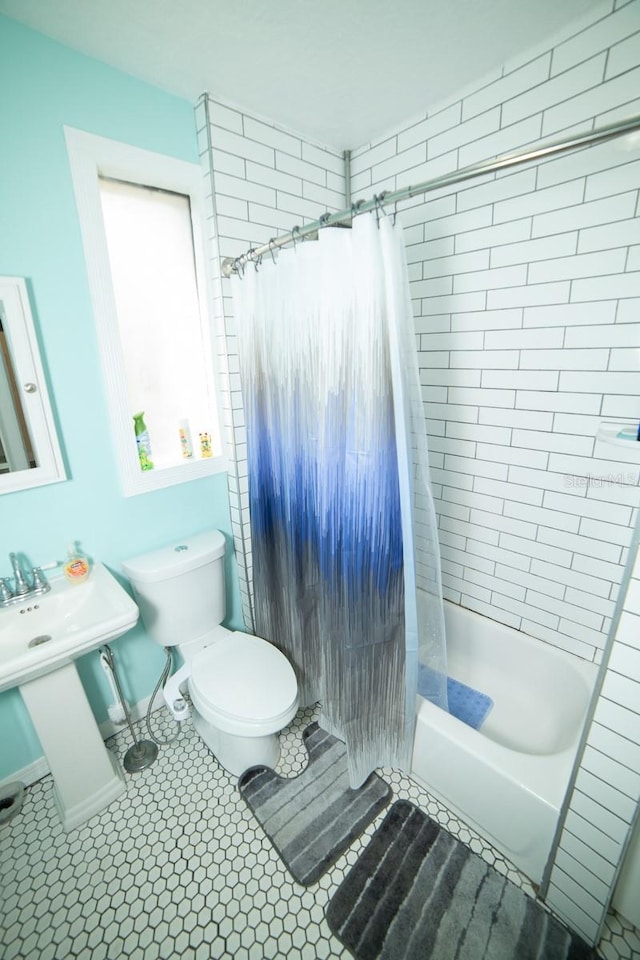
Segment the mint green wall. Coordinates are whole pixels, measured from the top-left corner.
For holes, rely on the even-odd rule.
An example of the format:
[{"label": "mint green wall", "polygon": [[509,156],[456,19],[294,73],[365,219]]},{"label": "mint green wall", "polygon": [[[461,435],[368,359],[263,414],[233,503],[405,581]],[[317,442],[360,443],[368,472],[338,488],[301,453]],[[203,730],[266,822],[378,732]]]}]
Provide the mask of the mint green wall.
[{"label": "mint green wall", "polygon": [[[86,552],[120,575],[120,560],[205,529],[220,528],[231,543],[226,477],[222,475],[131,498],[121,496],[111,445],[82,246],[63,133],[65,125],[198,163],[192,104],[76,53],[0,15],[0,274],[27,278],[69,480],[59,484],[0,496],[0,576],[10,574],[7,556],[10,550],[25,552],[34,565],[64,557],[66,543],[78,539]],[[17,690],[0,695],[0,779],[4,779],[42,754]],[[133,702],[151,694],[165,657],[139,627],[113,644],[127,694]],[[108,689],[95,653],[80,660],[80,672],[98,721],[107,719]],[[234,563],[227,561],[230,626],[242,625]]]}]

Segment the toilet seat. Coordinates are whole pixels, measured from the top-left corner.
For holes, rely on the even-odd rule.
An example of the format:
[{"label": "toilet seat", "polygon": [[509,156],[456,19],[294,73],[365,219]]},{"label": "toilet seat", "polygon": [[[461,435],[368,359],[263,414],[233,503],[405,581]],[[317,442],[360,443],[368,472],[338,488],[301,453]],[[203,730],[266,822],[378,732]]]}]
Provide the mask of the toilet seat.
[{"label": "toilet seat", "polygon": [[239,631],[229,631],[192,657],[189,689],[194,706],[204,719],[226,733],[244,736],[261,736],[277,732],[293,718],[297,709],[298,699],[297,683],[294,671],[285,656],[268,641]]}]

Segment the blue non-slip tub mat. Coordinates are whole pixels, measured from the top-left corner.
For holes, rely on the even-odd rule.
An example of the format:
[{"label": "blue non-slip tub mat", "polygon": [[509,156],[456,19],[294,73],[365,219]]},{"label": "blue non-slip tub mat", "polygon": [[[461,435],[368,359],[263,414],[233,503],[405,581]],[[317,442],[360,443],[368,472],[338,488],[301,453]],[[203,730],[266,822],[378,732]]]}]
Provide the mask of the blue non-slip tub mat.
[{"label": "blue non-slip tub mat", "polygon": [[[478,730],[486,718],[494,703],[491,697],[451,677],[447,677],[447,690],[449,713],[474,729]],[[418,676],[418,694],[424,696],[423,692],[426,688],[427,682],[428,667],[420,662]]]},{"label": "blue non-slip tub mat", "polygon": [[447,682],[449,713],[476,730],[482,725],[493,705],[493,700],[487,695],[449,676]]}]

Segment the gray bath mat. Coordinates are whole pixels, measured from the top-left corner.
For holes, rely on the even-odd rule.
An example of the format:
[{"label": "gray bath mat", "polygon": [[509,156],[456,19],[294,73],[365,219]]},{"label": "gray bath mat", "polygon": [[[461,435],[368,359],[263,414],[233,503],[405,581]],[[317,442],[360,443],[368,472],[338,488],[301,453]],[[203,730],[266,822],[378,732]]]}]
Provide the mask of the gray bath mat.
[{"label": "gray bath mat", "polygon": [[317,881],[389,802],[392,791],[388,784],[375,774],[371,774],[360,788],[354,790],[349,787],[345,747],[343,743],[320,728],[317,723],[312,723],[302,734],[309,757],[309,764],[297,778],[284,779],[266,766],[253,767],[240,777],[238,785],[243,797],[257,818],[293,877],[301,884],[308,885]]},{"label": "gray bath mat", "polygon": [[595,960],[597,953],[553,918],[543,908],[409,802],[397,800],[328,905],[326,916],[332,932],[358,960],[516,960]]}]

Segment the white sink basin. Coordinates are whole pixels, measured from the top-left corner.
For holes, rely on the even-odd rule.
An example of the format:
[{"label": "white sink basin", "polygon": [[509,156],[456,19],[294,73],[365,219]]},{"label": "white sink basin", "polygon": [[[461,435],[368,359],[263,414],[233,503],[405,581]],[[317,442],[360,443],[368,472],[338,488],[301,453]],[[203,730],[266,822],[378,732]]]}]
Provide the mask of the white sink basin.
[{"label": "white sink basin", "polygon": [[92,567],[88,578],[81,583],[72,583],[62,576],[51,581],[51,590],[45,594],[0,609],[0,691],[25,683],[51,672],[124,633],[136,624],[139,614],[137,606],[127,593],[100,562]]}]

